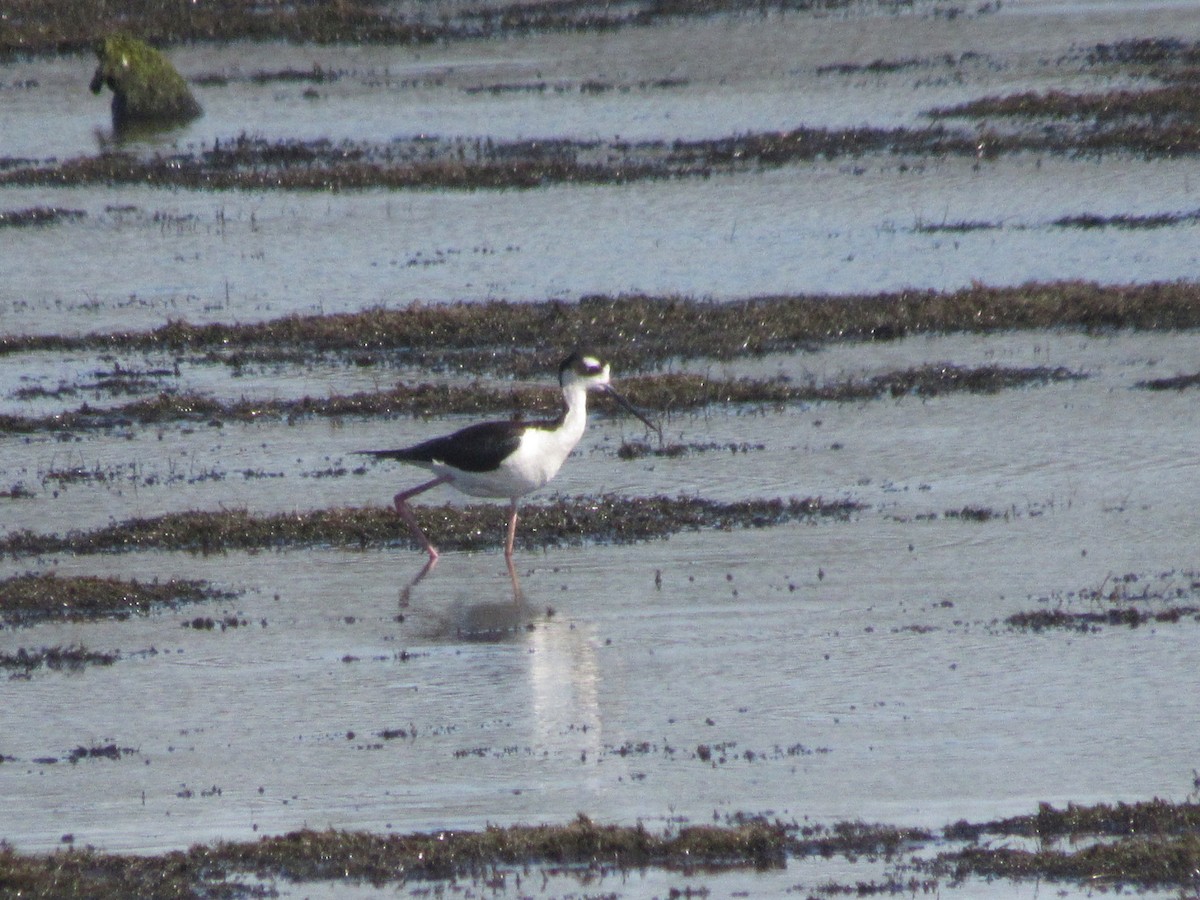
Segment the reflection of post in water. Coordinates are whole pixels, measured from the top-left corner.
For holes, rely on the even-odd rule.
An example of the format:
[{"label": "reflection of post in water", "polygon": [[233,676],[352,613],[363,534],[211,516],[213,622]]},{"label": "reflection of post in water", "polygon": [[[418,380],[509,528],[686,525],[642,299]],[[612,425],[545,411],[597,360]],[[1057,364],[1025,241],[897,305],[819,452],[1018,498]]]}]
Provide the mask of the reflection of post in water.
[{"label": "reflection of post in water", "polygon": [[600,777],[595,765],[603,747],[603,732],[599,696],[599,668],[591,626],[571,627],[561,621],[540,622],[529,634],[529,675],[533,738],[535,749],[553,758],[559,752],[570,757],[566,762],[588,767],[582,771],[593,773],[590,782]]}]

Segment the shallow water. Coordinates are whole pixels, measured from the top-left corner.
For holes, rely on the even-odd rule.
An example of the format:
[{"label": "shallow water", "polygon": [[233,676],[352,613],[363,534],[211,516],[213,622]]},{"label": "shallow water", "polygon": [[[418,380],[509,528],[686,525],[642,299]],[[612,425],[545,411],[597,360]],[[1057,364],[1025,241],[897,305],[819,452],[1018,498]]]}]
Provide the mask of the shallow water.
[{"label": "shallow water", "polygon": [[[759,440],[763,450],[622,463],[613,455],[621,423],[598,420],[556,484],[560,492],[695,493],[716,499],[801,494],[851,498],[867,505],[853,520],[748,531],[686,533],[652,544],[555,549],[520,555],[527,604],[514,607],[499,553],[449,553],[402,607],[398,595],[422,562],[408,547],[366,551],[308,550],[203,556],[151,553],[5,561],[2,570],[202,578],[245,593],[202,612],[237,615],[245,626],[207,633],[188,628],[194,607],[113,624],[47,625],[0,634],[2,649],[75,643],[125,654],[116,666],[0,684],[7,725],[0,783],[5,809],[22,811],[4,832],[22,848],[54,847],[63,833],[107,848],[148,850],[307,826],[405,830],[564,819],[583,809],[601,821],[702,822],[739,812],[830,822],[848,817],[928,826],[1030,812],[1036,805],[1186,794],[1195,750],[1181,723],[1200,713],[1189,683],[1197,661],[1194,623],[1085,633],[1016,633],[996,623],[1010,613],[1056,605],[1088,609],[1074,594],[1128,573],[1187,586],[1197,485],[1189,396],[1138,391],[1130,382],[1188,357],[1187,336],[1031,334],[999,340],[917,338],[890,345],[831,351],[830,365],[864,367],[918,358],[964,363],[979,355],[1032,356],[1087,369],[1088,381],[988,395],[822,405],[746,415],[732,409],[672,420],[668,432],[686,441]],[[381,503],[410,478],[394,468],[313,479],[304,470],[366,444],[412,441],[446,423],[360,423],[351,428],[308,423],[91,435],[65,447],[45,438],[3,444],[2,481],[25,480],[36,496],[3,507],[7,527],[82,527],[174,509],[243,505],[255,511]],[[160,473],[188,452],[195,470],[280,467],[278,479],[211,478],[179,483],[38,483],[36,475],[75,455],[88,466],[136,460],[141,474]],[[122,760],[64,761],[71,748],[111,743],[134,751]],[[1001,517],[979,524],[940,515],[967,505],[995,510]],[[726,749],[707,763],[696,758],[700,744]]]},{"label": "shallow water", "polygon": [[[1200,206],[1196,160],[1150,161],[1115,155],[1100,160],[1045,156],[971,160],[869,155],[713,178],[613,186],[474,192],[222,193],[122,188],[0,189],[0,210],[48,206],[84,211],[87,217],[50,227],[6,229],[0,257],[7,278],[0,290],[0,326],[8,333],[145,328],[169,319],[247,321],[282,315],[494,297],[516,300],[639,291],[725,297],[798,292],[857,292],[1081,278],[1110,282],[1189,278],[1198,268],[1194,222],[1150,229],[1064,228],[1051,224],[1062,216],[1192,212]],[[984,95],[1032,89],[1097,90],[1114,86],[1112,71],[1083,65],[1088,47],[1136,35],[1191,38],[1196,12],[1186,5],[1023,3],[947,21],[923,6],[902,14],[720,18],[590,36],[550,35],[418,49],[300,47],[284,45],[179,48],[177,65],[192,77],[223,74],[229,83],[197,89],[208,113],[184,130],[131,146],[138,153],[200,148],[247,133],[269,139],[392,140],[423,134],[449,139],[676,140],[807,126],[922,126],[928,109]],[[92,153],[105,139],[106,103],[85,91],[90,61],[78,58],[0,64],[8,104],[0,104],[3,155],[36,159]],[[253,80],[252,74],[315,66],[346,75],[317,85],[318,101],[301,96],[312,84]],[[896,71],[838,73],[827,66],[903,63]],[[547,91],[472,92],[476,86],[543,83]],[[962,233],[935,229],[964,222],[990,226]],[[578,90],[588,81],[618,86],[594,95]]]},{"label": "shallow water", "polygon": [[[676,534],[666,541],[522,552],[525,605],[514,605],[499,550],[450,554],[401,601],[423,558],[406,545],[361,551],[314,549],[207,556],[151,552],[0,560],[0,571],[208,579],[239,597],[128,621],[0,630],[0,651],[75,643],[123,654],[115,665],[0,682],[0,837],[27,851],[75,843],[146,852],[311,826],[403,831],[568,820],[581,811],[601,822],[706,823],[742,812],[823,824],[847,819],[927,826],[1029,813],[1038,805],[1185,797],[1194,788],[1197,648],[1195,621],[1087,633],[1010,631],[1003,617],[1027,609],[1092,610],[1080,595],[1132,572],[1143,585],[1192,590],[1198,486],[1193,395],[1136,389],[1135,382],[1199,369],[1194,334],[1033,334],[931,337],[675,368],[729,376],[775,374],[821,382],[926,364],[1068,366],[1088,379],[991,395],[713,410],[669,418],[668,440],[751,447],[626,463],[615,450],[641,426],[599,415],[553,488],[564,495],[851,498],[865,507],[848,521]],[[85,219],[0,233],[0,331],[7,334],[145,329],[175,318],[232,322],[432,301],[564,297],[638,290],[728,298],[775,292],[845,292],[1073,278],[1133,282],[1195,277],[1195,226],[1081,230],[1053,226],[1060,215],[1188,211],[1198,208],[1196,160],[901,159],[872,156],[689,181],[493,192],[219,193],[120,188],[0,189],[0,210],[49,205],[86,211]],[[416,50],[287,47],[184,48],[172,54],[188,75],[326,66],[355,72],[303,99],[303,85],[240,81],[199,91],[208,114],[174,140],[198,145],[240,134],[385,140],[404,134],[688,138],[805,124],[915,124],[928,106],[1043,84],[1083,89],[1104,76],[1052,62],[1118,36],[1190,34],[1199,20],[1193,4],[1017,4],[951,21],[917,13],[687,23],[605,35],[550,36]],[[73,435],[0,435],[0,491],[20,486],[32,497],[0,498],[0,529],[59,532],[175,510],[246,508],[256,513],[384,504],[415,475],[396,466],[360,466],[351,451],[420,441],[466,420],[264,422],[123,427]],[[124,400],[96,392],[45,396],[121,368],[149,373],[150,389],[198,390],[226,399],[346,393],[447,374],[343,369],[329,363],[240,371],[175,356],[79,353],[0,356],[0,412],[33,415]],[[0,65],[0,155],[43,157],[92,152],[107,113],[85,90],[90,62],[62,59]],[[633,897],[704,885],[713,896],[768,895],[875,876],[876,862],[792,860],[783,872],[710,876],[628,872],[585,885],[564,874],[540,883],[543,896],[597,890]],[[599,78],[630,87],[601,94],[468,92],[472,85]],[[817,74],[821,65],[914,57],[935,61],[884,76]],[[962,896],[1034,896],[1034,886],[967,884]],[[130,750],[119,759],[66,760],[72,749],[110,744]],[[186,626],[196,616],[237,615],[240,626],[203,632]],[[965,234],[917,228],[966,220],[994,226]],[[944,515],[966,506],[996,513],[984,523]],[[984,54],[945,73],[937,55]],[[676,88],[637,87],[666,76],[686,80]],[[344,892],[304,884],[303,896]],[[464,502],[439,491],[427,503]]]},{"label": "shallow water", "polygon": [[[9,280],[0,299],[0,317],[10,333],[81,332],[153,327],[166,321],[256,321],[294,313],[311,314],[469,299],[531,300],[638,292],[729,298],[780,293],[871,293],[917,287],[953,289],[978,281],[999,285],[1038,280],[1080,279],[1110,282],[1187,279],[1197,270],[1199,254],[1194,223],[1151,229],[1070,229],[1051,224],[1065,215],[1184,213],[1200,207],[1200,173],[1194,160],[1150,163],[1020,158],[986,164],[951,159],[903,167],[898,160],[816,164],[757,174],[613,187],[553,187],[532,192],[295,194],[220,194],[98,188],[0,192],[9,209],[52,204],[87,211],[86,219],[49,228],[9,229],[4,252]],[[986,222],[995,227],[960,234],[918,229],[962,222]]]}]

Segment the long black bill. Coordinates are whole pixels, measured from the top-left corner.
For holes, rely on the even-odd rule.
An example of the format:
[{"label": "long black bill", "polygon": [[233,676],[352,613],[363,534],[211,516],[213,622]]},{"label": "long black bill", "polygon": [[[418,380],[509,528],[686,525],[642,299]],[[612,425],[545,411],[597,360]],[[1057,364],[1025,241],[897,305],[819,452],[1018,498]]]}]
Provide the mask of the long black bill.
[{"label": "long black bill", "polygon": [[638,410],[622,395],[610,385],[604,385],[606,392],[628,411],[658,435],[659,443],[661,445],[663,440],[661,428],[651,421]]}]

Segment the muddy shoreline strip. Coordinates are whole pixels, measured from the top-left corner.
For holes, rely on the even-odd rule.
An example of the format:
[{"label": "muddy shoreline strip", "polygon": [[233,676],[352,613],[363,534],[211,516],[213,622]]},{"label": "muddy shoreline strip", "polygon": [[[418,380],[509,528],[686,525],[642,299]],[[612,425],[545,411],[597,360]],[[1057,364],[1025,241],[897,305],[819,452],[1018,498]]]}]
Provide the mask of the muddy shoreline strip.
[{"label": "muddy shoreline strip", "polygon": [[[441,7],[424,14],[419,6],[404,6],[372,0],[334,4],[313,0],[299,0],[286,4],[248,4],[234,0],[214,0],[203,4],[132,3],[142,37],[153,43],[248,40],[330,43],[370,43],[415,45],[550,32],[602,32],[622,28],[651,26],[672,19],[778,12],[821,12],[861,5],[862,0],[753,0],[627,0],[600,4],[590,0],[554,0],[473,5],[456,10]],[[44,3],[18,2],[19,15],[9,15],[0,26],[0,56],[76,52],[88,49],[96,34],[129,27],[122,13],[97,0],[54,0]],[[884,10],[910,10],[911,0],[873,0],[872,5]]]},{"label": "muddy shoreline strip", "polygon": [[[482,413],[553,416],[561,406],[561,393],[549,388],[493,388],[481,385],[458,386],[427,384],[402,385],[386,390],[315,398],[224,401],[204,394],[167,392],[118,406],[98,408],[86,403],[74,410],[37,417],[0,415],[0,435],[122,428],[184,422],[217,426],[227,422],[282,421],[293,422],[312,417],[426,417],[449,414]],[[623,391],[634,404],[644,409],[675,413],[700,409],[719,404],[753,404],[779,406],[796,403],[866,401],[907,395],[929,397],[955,392],[994,393],[1010,388],[1084,379],[1086,375],[1065,368],[931,365],[863,379],[825,384],[796,384],[785,378],[721,380],[695,375],[642,376],[622,380]],[[611,401],[599,400],[600,407],[616,407]]]},{"label": "muddy shoreline strip", "polygon": [[[184,551],[206,554],[236,550],[278,549],[323,546],[355,548],[412,545],[407,529],[391,507],[325,509],[308,512],[257,515],[245,510],[199,511],[131,519],[90,531],[73,531],[60,535],[15,530],[0,539],[0,552],[15,557],[69,552],[75,554],[145,550]],[[626,543],[665,538],[674,533],[709,529],[758,528],[819,518],[845,519],[862,507],[853,501],[815,498],[761,499],[726,503],[692,497],[627,498],[605,495],[555,499],[543,504],[522,506],[518,543],[526,549],[581,544],[585,541]],[[428,538],[444,550],[477,550],[497,547],[507,521],[506,510],[498,505],[478,504],[461,507],[417,507],[416,514]]]},{"label": "muddy shoreline strip", "polygon": [[[527,189],[559,184],[626,184],[638,181],[702,177],[868,153],[887,153],[912,156],[979,156],[980,140],[968,131],[933,125],[923,128],[877,128],[831,129],[799,127],[785,132],[750,133],[709,140],[624,142],[547,139],[509,143],[424,139],[386,143],[271,140],[241,135],[216,141],[210,149],[141,155],[115,150],[48,162],[0,158],[0,186],[132,185],[210,190],[249,190],[476,189]],[[989,153],[1077,150],[1077,142],[1030,133],[989,139]],[[1171,144],[1172,155],[1200,150],[1200,134],[1191,140],[1177,136]],[[1107,139],[1102,149],[1145,149]]]},{"label": "muddy shoreline strip", "polygon": [[0,580],[0,625],[12,627],[33,625],[49,621],[94,621],[100,619],[124,620],[133,615],[146,615],[151,609],[232,597],[232,593],[215,589],[206,582],[176,579],[142,582],[135,579],[89,576],[62,577],[52,574],[24,574]]},{"label": "muddy shoreline strip", "polygon": [[596,825],[583,816],[566,825],[492,827],[478,832],[454,831],[411,834],[302,830],[253,842],[221,842],[155,856],[107,854],[91,849],[62,851],[47,855],[22,855],[0,841],[0,882],[15,888],[17,895],[72,897],[225,897],[262,896],[239,878],[279,878],[294,881],[349,881],[382,885],[484,875],[500,866],[580,866],[597,870],[621,871],[654,866],[686,867],[701,866],[713,869],[781,867],[786,860],[786,837],[779,828],[755,823],[731,827],[692,826],[659,835],[638,827]]},{"label": "muddy shoreline strip", "polygon": [[[0,881],[23,896],[98,897],[258,897],[262,879],[285,879],[289,882],[344,881],[383,885],[502,877],[508,869],[528,873],[532,866],[552,874],[577,874],[581,879],[653,867],[692,873],[746,869],[769,870],[807,856],[879,857],[891,866],[881,881],[808,886],[813,894],[938,893],[943,879],[952,888],[969,878],[1042,879],[1087,887],[1189,889],[1200,866],[1200,808],[1193,802],[1153,801],[1057,809],[1043,802],[1036,814],[982,823],[958,821],[937,834],[925,830],[858,822],[838,822],[827,828],[735,814],[727,825],[691,826],[654,833],[641,826],[599,825],[582,814],[567,824],[494,826],[481,830],[407,834],[304,829],[248,842],[221,842],[153,855],[106,853],[90,847],[27,855],[0,841]],[[1041,843],[1035,851],[979,842],[989,836],[1037,837]],[[912,855],[915,850],[945,848],[930,859]]]}]

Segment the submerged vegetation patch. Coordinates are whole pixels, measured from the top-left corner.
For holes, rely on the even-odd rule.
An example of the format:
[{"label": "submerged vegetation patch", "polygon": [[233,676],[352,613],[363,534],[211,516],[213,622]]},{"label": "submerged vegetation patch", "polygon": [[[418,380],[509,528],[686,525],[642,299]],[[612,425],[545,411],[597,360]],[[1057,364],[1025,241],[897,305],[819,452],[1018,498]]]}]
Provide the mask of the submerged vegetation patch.
[{"label": "submerged vegetation patch", "polygon": [[846,62],[818,65],[815,71],[818,76],[835,75],[885,75],[913,69],[946,68],[952,69],[966,62],[975,60],[980,55],[972,51],[967,51],[957,56],[947,53],[931,58],[912,58],[890,59],[878,58],[868,63]]},{"label": "submerged vegetation patch", "polygon": [[569,94],[598,95],[613,92],[627,93],[634,90],[638,91],[672,89],[688,86],[689,80],[684,78],[667,77],[637,81],[630,83],[615,83],[607,80],[589,79],[581,81],[561,81],[550,83],[540,80],[536,81],[488,83],[463,87],[464,92],[470,95],[484,94],[499,95],[517,93],[544,94]]},{"label": "submerged vegetation patch", "polygon": [[998,230],[1003,228],[1002,223],[976,220],[960,220],[935,223],[918,222],[913,228],[914,232],[922,234],[953,233],[963,234],[977,231]]},{"label": "submerged vegetation patch", "polygon": [[1138,381],[1135,386],[1143,389],[1160,391],[1171,390],[1182,390],[1200,386],[1200,372],[1191,374]]},{"label": "submerged vegetation patch", "polygon": [[[234,0],[215,0],[202,4],[175,5],[141,1],[122,11],[87,0],[56,0],[44,3],[25,1],[0,26],[0,54],[61,52],[85,50],[95,35],[127,25],[129,16],[136,16],[141,36],[153,42],[176,42],[252,40],[328,43],[376,43],[408,45],[557,31],[609,31],[620,28],[651,26],[675,18],[751,13],[836,10],[860,5],[863,0],[773,0],[768,7],[759,0],[622,0],[600,3],[595,0],[554,0],[550,2],[505,2],[428,8],[422,3],[397,4],[373,0],[333,4],[316,0],[299,0],[286,4],[248,4]],[[913,0],[873,0],[873,5],[884,10],[910,10]]]},{"label": "submerged vegetation patch", "polygon": [[1089,229],[1114,227],[1128,230],[1161,228],[1200,222],[1200,209],[1187,212],[1173,212],[1142,215],[1121,214],[1109,216],[1094,214],[1085,214],[1065,216],[1055,219],[1051,224],[1057,227]]},{"label": "submerged vegetation patch", "polygon": [[[944,840],[967,842],[965,847],[943,851],[931,859],[912,859],[912,869],[960,883],[967,877],[1047,880],[1121,892],[1122,887],[1194,889],[1196,872],[1200,869],[1200,804],[1157,799],[1135,803],[1099,804],[1088,806],[1069,804],[1064,810],[1042,802],[1036,814],[979,823],[957,822],[943,829]],[[1037,838],[1038,847],[1024,850],[1001,842],[978,843],[984,837]]]},{"label": "submerged vegetation patch", "polygon": [[1173,37],[1160,37],[1142,38],[1138,37],[1098,44],[1088,49],[1084,57],[1088,65],[1102,67],[1131,67],[1143,73],[1164,76],[1173,72],[1189,72],[1200,65],[1200,42],[1185,40]]},{"label": "submerged vegetation patch", "polygon": [[927,111],[934,122],[965,117],[983,122],[1001,120],[1007,129],[1002,135],[990,130],[981,144],[988,156],[1016,148],[1085,153],[1123,152],[1152,157],[1172,157],[1197,153],[1200,147],[1200,44],[1171,39],[1150,38],[1096,45],[1084,54],[1083,66],[1116,71],[1140,80],[1148,86],[1076,93],[1057,89],[988,96]]},{"label": "submerged vegetation patch", "polygon": [[[29,186],[130,185],[215,190],[509,189],[527,189],[563,184],[623,184],[648,180],[707,177],[866,154],[979,159],[1020,152],[1095,154],[1113,152],[1169,157],[1200,153],[1200,124],[1181,113],[1163,119],[1106,121],[1087,127],[990,131],[984,136],[939,124],[918,128],[861,127],[840,129],[800,127],[786,131],[748,133],[713,139],[640,142],[548,139],[503,143],[479,140],[422,138],[381,143],[290,139],[272,140],[244,135],[215,141],[211,148],[142,154],[114,149],[64,160],[39,161],[7,159],[0,168],[0,185]],[[937,117],[982,116],[994,108],[1040,109],[1047,103],[1021,96],[933,111]],[[1076,105],[1108,107],[1104,96]]]},{"label": "submerged vegetation patch", "polygon": [[[98,153],[61,160],[0,159],[0,186],[132,185],[211,190],[430,190],[529,189],[562,184],[605,185],[761,171],[806,162],[872,154],[925,158],[952,156],[976,160],[1020,152],[1067,154],[1133,153],[1154,157],[1174,157],[1200,153],[1200,120],[1181,98],[1194,99],[1196,92],[1191,84],[1116,102],[1108,94],[1091,97],[1031,96],[992,98],[930,112],[938,122],[922,127],[795,128],[784,131],[744,133],[711,139],[652,141],[542,139],[506,142],[478,139],[416,138],[386,142],[268,139],[244,134],[214,141],[210,147],[143,153],[107,148]],[[985,135],[941,123],[953,117],[1043,117],[1058,109],[1075,111],[1070,126],[988,130]],[[1111,117],[1113,105],[1130,107],[1130,115]]]},{"label": "submerged vegetation patch", "polygon": [[1133,628],[1149,624],[1171,624],[1183,621],[1200,622],[1200,573],[1189,570],[1171,570],[1150,578],[1133,573],[1107,578],[1098,588],[1085,588],[1067,597],[1055,596],[1039,598],[1045,608],[1022,611],[1008,616],[1004,621],[1007,626],[1016,630],[1039,631],[1061,629],[1084,632],[1097,630],[1104,626]]},{"label": "submerged vegetation patch", "polygon": [[1035,850],[993,847],[972,847],[940,856],[929,869],[949,875],[957,881],[971,875],[989,879],[1000,878],[1078,882],[1083,885],[1118,885],[1146,888],[1189,887],[1194,884],[1195,873],[1200,865],[1200,835],[1188,834],[1176,836],[1158,836],[1150,840],[1129,839],[1110,843],[1096,843],[1081,848],[1039,849]]},{"label": "submerged vegetation patch", "polygon": [[233,867],[258,872],[276,872],[298,880],[345,878],[381,883],[412,878],[447,878],[486,870],[490,866],[536,863],[566,865],[597,865],[618,870],[649,866],[770,868],[783,865],[786,857],[786,836],[782,828],[753,824],[732,827],[693,826],[658,835],[641,827],[601,826],[582,815],[567,825],[492,827],[479,832],[442,832],[431,834],[377,836],[363,832],[303,831],[263,840],[256,844],[219,844],[214,847],[215,856],[228,858]]},{"label": "submerged vegetation patch", "polygon": [[[1017,879],[1044,879],[1119,890],[1123,887],[1192,889],[1200,865],[1200,806],[1194,803],[1174,803],[1157,799],[1143,803],[1087,806],[1070,805],[1064,810],[1042,803],[1037,814],[979,824],[959,822],[945,830],[946,837],[971,841],[967,847],[939,854],[933,860],[915,863],[918,868],[960,881],[969,876]],[[974,843],[983,835],[1035,836],[1041,842],[1035,850]]]},{"label": "submerged vegetation patch", "polygon": [[86,212],[82,210],[57,207],[48,207],[41,206],[12,210],[0,211],[0,228],[9,228],[52,225],[62,222],[82,219],[86,217]]},{"label": "submerged vegetation patch", "polygon": [[[1094,331],[1120,329],[1163,330],[1200,327],[1200,283],[1184,282],[1114,285],[1069,281],[994,287],[979,285],[952,291],[912,290],[876,294],[763,296],[728,302],[667,295],[594,295],[570,303],[558,300],[525,303],[494,301],[382,308],[328,315],[291,315],[261,322],[192,324],[179,319],[152,330],[71,335],[0,335],[0,353],[91,350],[193,354],[203,361],[241,367],[258,363],[311,361],[318,356],[356,366],[411,365],[434,371],[501,373],[519,378],[542,377],[555,369],[566,346],[587,346],[606,356],[618,373],[643,372],[679,359],[735,359],[816,348],[832,341],[898,339],[909,335],[952,332],[988,333],[1025,329],[1079,328]],[[556,335],[557,348],[547,351],[546,335]]]},{"label": "submerged vegetation patch", "polygon": [[116,653],[92,651],[81,645],[70,645],[28,649],[21,647],[14,653],[0,651],[0,669],[7,669],[14,672],[14,677],[27,676],[38,669],[79,671],[89,665],[111,665],[117,661],[118,657]]},{"label": "submerged vegetation patch", "polygon": [[1035,610],[1017,613],[1006,618],[1005,623],[1014,629],[1037,631],[1056,629],[1079,631],[1092,631],[1104,626],[1122,626],[1134,628],[1149,623],[1175,623],[1185,619],[1200,622],[1200,606],[1189,605],[1154,611],[1129,606],[1096,611]]},{"label": "submerged vegetation patch", "polygon": [[135,614],[144,614],[156,607],[170,606],[232,596],[229,592],[218,591],[203,581],[176,580],[143,582],[131,579],[90,576],[61,576],[51,573],[21,575],[0,580],[0,621],[9,626],[25,626],[47,621],[76,621],[108,618],[123,619]]},{"label": "submerged vegetation patch", "polygon": [[532,865],[580,867],[588,871],[624,871],[653,866],[687,869],[772,868],[785,864],[788,837],[782,828],[758,823],[729,826],[691,826],[656,834],[640,826],[597,825],[583,815],[565,825],[490,827],[481,831],[448,831],[408,834],[304,829],[251,842],[220,842],[154,856],[103,853],[93,849],[67,849],[44,855],[24,855],[0,841],[0,881],[21,896],[94,897],[232,897],[264,895],[248,882],[266,879],[363,882],[378,886],[436,879],[469,878],[512,865],[523,869]]},{"label": "submerged vegetation patch", "polygon": [[711,452],[725,452],[733,454],[756,452],[765,450],[767,445],[760,443],[738,442],[693,442],[685,444],[673,443],[656,447],[646,441],[625,441],[618,449],[617,454],[620,459],[631,460],[646,457],[675,458],[696,454]]},{"label": "submerged vegetation patch", "polygon": [[987,835],[1030,837],[1046,840],[1131,836],[1141,833],[1164,834],[1200,833],[1200,805],[1192,802],[1174,803],[1159,798],[1147,802],[1086,805],[1069,804],[1066,808],[1057,808],[1047,803],[1040,803],[1037,813],[1002,819],[974,825],[964,821],[945,827],[945,836],[952,839],[976,841]]},{"label": "submerged vegetation patch", "polygon": [[[508,388],[424,383],[410,386],[402,384],[388,390],[313,398],[223,401],[205,394],[165,392],[116,407],[96,408],[87,403],[73,410],[34,418],[0,414],[0,432],[19,433],[123,427],[183,421],[217,424],[227,421],[297,420],[313,416],[328,417],[418,416],[470,413],[554,414],[561,404],[561,392],[547,387]],[[952,392],[991,393],[1019,386],[1081,379],[1087,376],[1064,368],[990,366],[969,368],[943,364],[924,366],[868,378],[827,384],[795,383],[786,378],[722,380],[687,374],[633,377],[622,381],[623,392],[638,406],[670,413],[698,409],[717,404],[785,404],[801,402],[856,401],[911,395],[929,397]],[[63,482],[97,476],[86,471],[71,470],[48,475]],[[601,398],[598,406],[614,405]]]},{"label": "submerged vegetation patch", "polygon": [[209,148],[145,154],[109,149],[93,155],[50,161],[6,160],[0,171],[0,185],[78,186],[91,184],[152,186],[217,190],[246,189],[254,190],[465,189],[533,188],[559,184],[620,184],[655,179],[702,177],[872,152],[924,155],[978,155],[979,139],[964,131],[933,125],[922,128],[870,128],[833,129],[801,127],[787,131],[748,133],[713,139],[664,141],[576,140],[557,138],[503,142],[479,139],[412,138],[381,142],[284,139],[271,140],[244,134],[216,141]]},{"label": "submerged vegetation patch", "polygon": [[[63,535],[41,534],[27,530],[10,532],[0,540],[0,552],[18,556],[66,552],[80,554],[154,549],[212,553],[234,550],[277,549],[314,546],[367,547],[410,542],[408,529],[392,509],[380,507],[331,509],[259,516],[244,510],[200,511],[133,519],[88,531],[72,531]],[[762,527],[826,517],[846,519],[861,506],[849,500],[826,501],[819,498],[746,500],[727,503],[692,497],[625,498],[607,496],[559,498],[548,503],[522,507],[518,541],[527,548],[579,544],[586,540],[621,543],[663,538],[680,531]],[[461,507],[417,507],[421,528],[443,550],[474,550],[492,548],[500,540],[507,522],[507,510],[500,505],[478,504]],[[59,585],[53,576],[24,576],[29,583],[11,578],[17,589],[46,599],[40,604],[26,603],[36,609],[53,608]],[[128,583],[115,581],[110,585],[113,598],[124,597]],[[97,588],[103,598],[103,579],[85,579],[82,588]],[[189,583],[171,582],[161,587],[159,595],[171,596],[172,586]]]},{"label": "submerged vegetation patch", "polygon": [[[1200,805],[1155,799],[1147,802],[1079,806],[1072,804],[1061,810],[1042,802],[1036,814],[980,823],[958,822],[946,827],[943,833],[946,840],[968,842],[966,847],[941,852],[931,859],[912,861],[913,869],[960,883],[968,877],[1047,880],[1121,892],[1122,887],[1193,889],[1196,871],[1200,869]],[[1001,843],[978,843],[983,836],[1036,838],[1040,842],[1035,849],[1021,849]]]},{"label": "submerged vegetation patch", "polygon": [[1194,83],[1156,87],[1140,91],[1118,90],[1100,93],[1073,94],[1056,90],[987,97],[954,106],[934,109],[930,114],[936,118],[967,117],[977,118],[998,117],[1066,119],[1089,119],[1101,124],[1135,117],[1170,116],[1194,121],[1200,113],[1200,100],[1197,96]]}]

